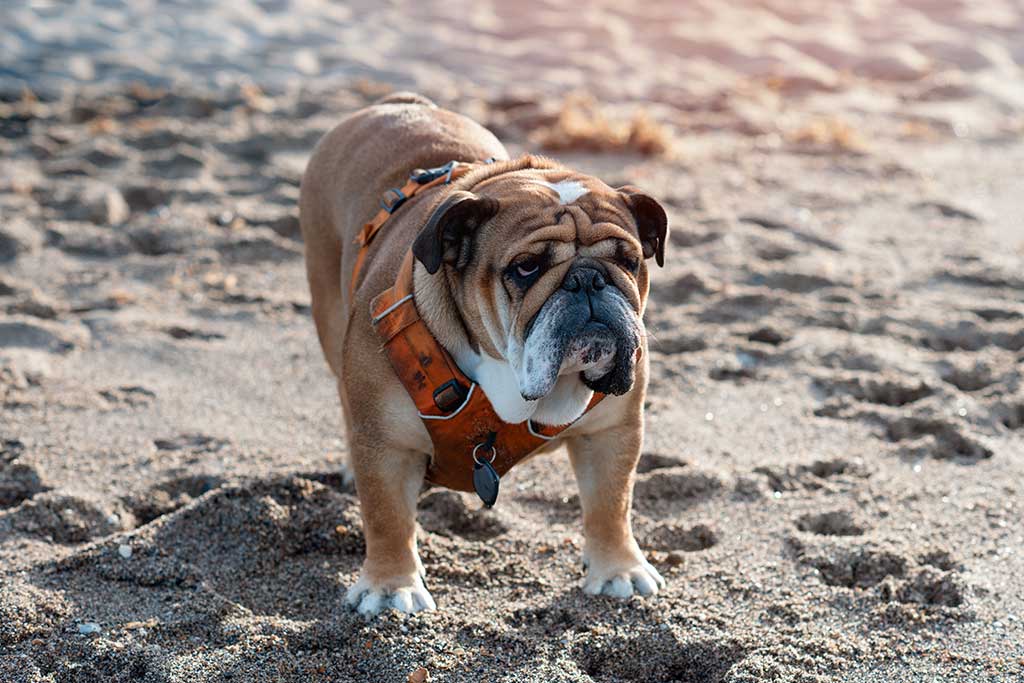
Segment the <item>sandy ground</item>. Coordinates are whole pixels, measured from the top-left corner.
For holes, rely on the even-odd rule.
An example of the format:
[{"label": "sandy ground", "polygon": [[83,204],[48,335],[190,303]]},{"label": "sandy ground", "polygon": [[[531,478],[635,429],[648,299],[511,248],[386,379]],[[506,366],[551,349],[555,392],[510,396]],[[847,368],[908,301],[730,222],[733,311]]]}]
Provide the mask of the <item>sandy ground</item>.
[{"label": "sandy ground", "polygon": [[[422,667],[435,681],[1015,681],[1024,676],[1024,184],[1024,8],[1013,2],[651,2],[634,11],[621,3],[491,2],[6,3],[0,13],[0,654],[1,681],[402,681]],[[414,87],[486,123],[517,152],[549,147],[559,159],[615,183],[633,182],[663,200],[673,225],[668,262],[655,276],[648,318],[653,364],[646,440],[634,504],[636,533],[669,585],[657,598],[620,602],[581,594],[579,507],[568,464],[560,454],[532,462],[508,476],[498,509],[484,512],[470,496],[432,489],[421,497],[421,552],[439,612],[366,622],[341,604],[364,552],[357,501],[341,481],[340,410],[310,322],[295,204],[303,165],[316,140],[345,114],[393,87]]]}]

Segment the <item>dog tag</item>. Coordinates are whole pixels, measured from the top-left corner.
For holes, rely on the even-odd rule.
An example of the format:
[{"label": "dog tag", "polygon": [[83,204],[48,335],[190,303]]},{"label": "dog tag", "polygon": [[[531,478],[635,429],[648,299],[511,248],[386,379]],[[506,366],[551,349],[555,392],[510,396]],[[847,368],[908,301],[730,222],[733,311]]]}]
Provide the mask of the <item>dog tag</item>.
[{"label": "dog tag", "polygon": [[493,506],[498,496],[500,479],[498,474],[491,464],[486,460],[479,460],[474,463],[473,481],[475,490],[485,506],[489,508]]}]

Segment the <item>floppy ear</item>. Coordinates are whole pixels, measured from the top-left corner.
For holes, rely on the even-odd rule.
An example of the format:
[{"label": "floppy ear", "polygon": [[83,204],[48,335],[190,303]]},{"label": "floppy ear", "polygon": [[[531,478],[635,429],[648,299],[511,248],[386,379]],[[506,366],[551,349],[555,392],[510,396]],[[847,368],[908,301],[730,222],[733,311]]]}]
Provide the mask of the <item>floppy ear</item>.
[{"label": "floppy ear", "polygon": [[437,272],[443,262],[454,264],[458,267],[463,267],[468,260],[472,237],[478,227],[497,213],[499,206],[498,200],[487,197],[480,197],[470,192],[458,190],[451,193],[434,211],[415,239],[412,248],[413,254],[425,267],[429,273],[433,274]]},{"label": "floppy ear", "polygon": [[664,266],[664,253],[668,232],[668,223],[666,213],[660,204],[651,197],[633,186],[625,186],[618,189],[635,219],[637,223],[640,239],[645,259],[655,255],[658,266]]}]

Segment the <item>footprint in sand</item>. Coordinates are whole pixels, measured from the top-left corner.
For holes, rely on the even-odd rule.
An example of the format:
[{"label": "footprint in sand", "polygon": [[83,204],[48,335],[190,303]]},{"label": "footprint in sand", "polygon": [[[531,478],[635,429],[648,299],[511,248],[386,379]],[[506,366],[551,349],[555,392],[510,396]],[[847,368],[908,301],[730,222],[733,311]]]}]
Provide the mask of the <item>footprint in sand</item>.
[{"label": "footprint in sand", "polygon": [[715,495],[724,488],[725,484],[722,477],[715,472],[699,470],[686,466],[661,468],[639,475],[634,487],[634,497],[636,501],[646,506],[661,504],[692,504],[711,497]]},{"label": "footprint in sand", "polygon": [[747,340],[773,346],[780,346],[793,337],[791,334],[770,325],[764,325],[753,330],[747,334]]},{"label": "footprint in sand", "polygon": [[659,335],[653,336],[649,343],[650,350],[656,352],[670,355],[702,351],[708,348],[708,343],[701,335],[690,335],[680,334],[675,336],[664,336]]},{"label": "footprint in sand", "polygon": [[211,475],[194,475],[170,480],[149,488],[144,492],[123,499],[124,504],[131,510],[140,524],[146,524],[159,517],[169,514],[190,503],[195,499],[210,491],[220,487],[225,481],[220,477]]},{"label": "footprint in sand", "polygon": [[114,258],[127,255],[135,251],[135,247],[128,235],[120,231],[116,232],[89,223],[62,221],[51,225],[47,232],[47,246],[54,247],[69,255],[96,258]]},{"label": "footprint in sand", "polygon": [[419,501],[418,508],[419,512],[418,517],[421,526],[428,531],[449,537],[454,536],[469,540],[484,540],[505,534],[514,524],[505,509],[501,508],[484,509],[479,506],[479,501],[474,501],[473,505],[467,504],[466,497],[456,491],[431,491]]},{"label": "footprint in sand", "polygon": [[890,420],[886,428],[886,436],[889,440],[900,444],[904,454],[910,457],[929,457],[971,462],[992,457],[994,452],[985,442],[983,437],[969,433],[967,429],[943,418],[908,415]]},{"label": "footprint in sand", "polygon": [[698,315],[698,320],[703,323],[727,324],[737,322],[752,322],[764,317],[789,304],[788,299],[760,292],[749,293],[722,297],[709,305]]},{"label": "footprint in sand", "polygon": [[602,635],[576,640],[570,652],[578,668],[593,680],[608,681],[674,681],[679,680],[722,681],[730,680],[730,675],[741,663],[751,646],[737,639],[726,636],[704,639],[681,639],[669,629],[649,631],[639,636]]},{"label": "footprint in sand", "polygon": [[940,352],[948,352],[960,350],[969,351],[977,351],[989,346],[993,346],[1015,352],[1024,350],[1024,330],[1016,323],[990,323],[980,324],[974,320],[966,319],[955,322],[943,324],[917,320],[909,325],[917,334],[911,341],[916,342],[932,350]]},{"label": "footprint in sand", "polygon": [[99,395],[112,407],[126,406],[131,407],[142,407],[150,405],[154,402],[156,395],[153,391],[141,386],[126,385],[105,389],[98,391]]},{"label": "footprint in sand", "polygon": [[88,329],[82,325],[49,321],[33,318],[24,318],[15,316],[0,321],[0,348],[9,347],[34,349],[64,354],[88,344],[90,337]]},{"label": "footprint in sand", "polygon": [[848,397],[857,401],[895,407],[911,404],[934,394],[935,390],[922,380],[872,373],[845,373],[826,378],[815,379],[814,386],[828,397]]},{"label": "footprint in sand", "polygon": [[203,171],[207,163],[202,153],[195,149],[184,147],[169,153],[152,158],[144,163],[145,168],[147,173],[156,177],[177,180],[195,177]]},{"label": "footprint in sand", "polygon": [[118,503],[111,504],[53,491],[43,491],[13,508],[0,514],[0,526],[14,532],[45,538],[61,544],[78,544],[134,527],[134,519],[129,511]]},{"label": "footprint in sand", "polygon": [[151,184],[140,184],[136,185],[126,185],[121,188],[121,193],[132,212],[145,213],[166,205],[171,201],[172,193]]},{"label": "footprint in sand", "polygon": [[998,401],[991,409],[993,415],[995,420],[1004,427],[1009,430],[1019,430],[1024,429],[1024,400]]},{"label": "footprint in sand", "polygon": [[23,254],[27,254],[37,251],[43,244],[43,236],[26,221],[15,218],[11,219],[5,219],[4,224],[0,226],[0,263],[9,263]]},{"label": "footprint in sand", "polygon": [[799,294],[806,294],[828,288],[846,288],[847,285],[835,281],[830,278],[815,274],[795,271],[771,271],[754,273],[748,278],[747,283],[752,286],[762,286],[774,290],[779,290]]},{"label": "footprint in sand", "polygon": [[173,437],[156,439],[152,442],[158,450],[167,451],[216,452],[228,446],[230,442],[226,440],[198,433],[185,433]]},{"label": "footprint in sand", "polygon": [[737,482],[737,493],[742,496],[756,494],[762,490],[762,484],[757,480],[763,477],[770,491],[833,490],[855,488],[861,485],[861,480],[869,478],[872,474],[863,461],[836,458],[816,460],[808,464],[802,464],[785,466],[773,465],[755,467],[753,473],[757,477],[741,477]]},{"label": "footprint in sand", "polygon": [[12,507],[48,489],[43,484],[38,470],[34,466],[18,461],[25,450],[25,444],[17,439],[5,439],[0,442],[0,509]]},{"label": "footprint in sand", "polygon": [[998,370],[990,363],[983,360],[961,361],[952,359],[942,361],[937,365],[938,373],[942,380],[963,392],[978,392],[1002,380],[1005,374]]},{"label": "footprint in sand", "polygon": [[662,523],[649,530],[644,537],[643,546],[653,550],[666,551],[682,550],[688,552],[694,552],[708,549],[718,544],[720,534],[707,524],[699,523],[688,527],[672,523]]},{"label": "footprint in sand", "polygon": [[874,589],[874,595],[883,601],[927,606],[958,607],[967,600],[967,590],[947,550],[931,551],[919,557],[920,562],[893,548],[872,543],[862,544],[855,543],[848,545],[825,544],[810,548],[801,547],[797,548],[799,562],[817,570],[823,582],[828,585],[859,590]]},{"label": "footprint in sand", "polygon": [[867,523],[854,512],[847,510],[833,510],[825,512],[804,514],[796,520],[796,525],[799,530],[819,535],[834,536],[858,536],[864,534],[868,527]]},{"label": "footprint in sand", "polygon": [[849,588],[871,588],[889,576],[900,578],[906,575],[914,561],[890,547],[872,543],[837,544],[821,543],[806,546],[801,542],[791,539],[800,562],[817,570],[822,581],[828,585]]},{"label": "footprint in sand", "polygon": [[660,469],[680,467],[685,467],[689,463],[677,457],[658,453],[646,452],[641,455],[636,468],[636,473],[645,473]]},{"label": "footprint in sand", "polygon": [[179,340],[189,340],[208,341],[225,339],[224,335],[216,332],[204,331],[198,329],[181,326],[172,326],[164,329],[164,332],[173,338]]},{"label": "footprint in sand", "polygon": [[1019,320],[1024,319],[1024,313],[1020,310],[996,307],[985,307],[983,308],[974,308],[970,311],[987,322],[993,322],[1007,320]]}]

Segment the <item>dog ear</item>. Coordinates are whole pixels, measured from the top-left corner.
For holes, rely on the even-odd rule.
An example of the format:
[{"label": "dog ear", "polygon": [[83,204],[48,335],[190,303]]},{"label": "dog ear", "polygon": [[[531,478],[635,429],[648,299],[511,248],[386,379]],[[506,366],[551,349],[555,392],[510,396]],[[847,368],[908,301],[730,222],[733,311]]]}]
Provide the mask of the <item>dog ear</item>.
[{"label": "dog ear", "polygon": [[637,188],[632,186],[626,186],[617,188],[629,208],[637,223],[640,239],[645,259],[655,255],[658,266],[664,266],[664,253],[668,232],[668,222],[666,214],[662,206],[654,199]]},{"label": "dog ear", "polygon": [[451,193],[433,212],[425,225],[418,234],[412,246],[413,254],[425,267],[429,273],[435,274],[444,261],[462,268],[468,260],[468,246],[477,228],[496,214],[499,208],[498,200],[488,197],[480,197],[470,192],[458,190]]}]

